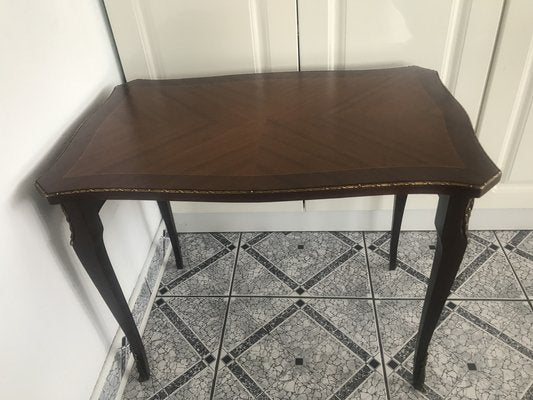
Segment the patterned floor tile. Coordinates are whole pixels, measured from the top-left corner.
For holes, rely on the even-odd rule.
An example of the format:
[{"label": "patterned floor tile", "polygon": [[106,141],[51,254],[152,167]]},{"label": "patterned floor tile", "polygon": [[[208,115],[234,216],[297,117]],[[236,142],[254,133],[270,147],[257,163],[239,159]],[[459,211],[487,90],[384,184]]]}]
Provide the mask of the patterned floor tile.
[{"label": "patterned floor tile", "polygon": [[[390,233],[375,232],[365,233],[366,241],[369,252],[369,262],[372,280],[376,297],[424,297],[431,270],[435,248],[436,232],[401,232],[398,250],[398,265],[395,271],[389,271],[388,266],[390,239]],[[504,254],[492,232],[472,231],[469,235],[468,245],[452,290],[451,298],[523,298],[523,294],[511,268],[508,264]]]},{"label": "patterned floor tile", "polygon": [[378,398],[385,398],[385,389],[382,376],[378,345],[371,301],[346,299],[296,299],[250,298],[241,297],[232,299],[227,322],[222,361],[218,375],[214,398],[258,398],[285,399],[290,398],[313,399],[349,399],[363,398],[367,395],[374,395]]},{"label": "patterned floor tile", "polygon": [[[473,301],[449,302],[443,313],[440,324],[436,330],[430,346],[427,364],[425,393],[414,391],[410,385],[414,348],[417,328],[413,328],[413,324],[419,317],[421,310],[421,302],[411,301],[376,301],[383,347],[387,361],[388,382],[391,398],[424,399],[486,399],[493,398],[526,399],[525,393],[533,382],[533,352],[530,347],[533,324],[533,313],[526,302],[492,301]],[[400,326],[405,326],[404,330],[400,331]]]},{"label": "patterned floor tile", "polygon": [[228,295],[235,258],[239,234],[234,233],[228,234],[180,234],[179,238],[184,264],[184,269],[177,269],[174,253],[170,255],[160,286],[158,295],[162,296],[185,295]]},{"label": "patterned floor tile", "polygon": [[145,382],[139,382],[137,371],[132,371],[124,392],[123,399],[147,399],[152,397],[162,399],[170,398],[175,399],[186,398],[191,393],[196,393],[195,398],[208,400],[210,391],[215,362],[226,309],[227,300],[216,298],[161,298],[156,301],[150,315],[143,337],[151,369],[151,378]]},{"label": "patterned floor tile", "polygon": [[469,298],[520,299],[524,298],[523,292],[502,250],[498,249],[485,260],[469,277],[463,280],[463,276],[459,273],[454,284],[455,291],[450,297]]},{"label": "patterned floor tile", "polygon": [[[367,268],[362,232],[308,232],[242,233],[231,298],[229,289],[240,234],[189,234],[180,236],[186,265],[184,270],[176,270],[172,254],[156,303],[152,309],[144,337],[152,372],[151,380],[139,384],[135,370],[130,375],[123,399],[209,399],[215,378],[214,399],[440,399],[533,399],[533,312],[505,256],[509,258],[522,285],[530,294],[533,259],[531,252],[533,234],[528,231],[501,231],[495,236],[493,232],[473,232],[450,300],[444,310],[429,349],[425,391],[415,391],[410,383],[416,336],[434,250],[435,233],[428,232],[401,232],[398,269],[388,272],[389,233],[365,232],[369,264]],[[381,340],[379,344],[367,269],[372,279]],[[215,369],[222,333],[223,343],[216,373]],[[384,378],[381,351],[384,355],[386,374]],[[143,287],[142,300],[150,292]],[[361,297],[369,299],[351,299],[342,297]],[[226,297],[196,297],[200,295]]]},{"label": "patterned floor tile", "polygon": [[281,295],[370,297],[367,268],[361,233],[321,232],[274,232],[272,233],[249,233],[243,234],[235,275],[234,293],[242,295]]},{"label": "patterned floor tile", "polygon": [[533,300],[533,231],[497,231],[496,234],[504,248],[504,250],[526,293],[529,298]]}]

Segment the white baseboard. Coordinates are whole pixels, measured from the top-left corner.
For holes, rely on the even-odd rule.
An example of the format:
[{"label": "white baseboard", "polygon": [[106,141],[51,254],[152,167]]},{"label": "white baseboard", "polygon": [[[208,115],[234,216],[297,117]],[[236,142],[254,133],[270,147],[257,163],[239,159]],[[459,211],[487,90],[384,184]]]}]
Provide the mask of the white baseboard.
[{"label": "white baseboard", "polygon": [[[295,212],[249,212],[239,213],[233,212],[211,213],[173,213],[178,231],[183,232],[283,231],[320,231],[389,230],[391,223],[392,211],[388,210],[371,211],[365,210],[356,211],[317,211]],[[497,230],[533,229],[533,209],[487,209],[481,208],[473,210],[469,226],[473,230]],[[435,210],[425,209],[406,209],[401,230],[434,230]]]}]

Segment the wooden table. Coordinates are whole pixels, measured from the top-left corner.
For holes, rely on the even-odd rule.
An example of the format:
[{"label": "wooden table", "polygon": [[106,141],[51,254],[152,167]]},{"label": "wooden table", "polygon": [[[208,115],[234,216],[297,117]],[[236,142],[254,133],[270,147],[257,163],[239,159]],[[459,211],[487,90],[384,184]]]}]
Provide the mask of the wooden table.
[{"label": "wooden table", "polygon": [[414,362],[413,382],[416,388],[422,388],[428,346],[467,245],[467,225],[474,198],[482,196],[499,181],[500,173],[478,143],[467,114],[442,84],[436,72],[418,67],[407,67],[381,70],[277,73],[160,81],[138,80],[116,87],[108,99],[81,126],[55,164],[35,184],[51,204],[61,204],[71,228],[72,244],[84,267],[128,338],[142,380],[149,379],[149,368],[143,343],[110,262],[102,238],[103,228],[98,212],[107,199],[140,199],[157,201],[162,212],[177,260],[180,265],[179,245],[168,201],[257,202],[333,198],[352,196],[395,195],[390,266],[395,266],[399,233],[406,197],[410,193],[439,194],[436,222],[438,241],[420,324]]}]

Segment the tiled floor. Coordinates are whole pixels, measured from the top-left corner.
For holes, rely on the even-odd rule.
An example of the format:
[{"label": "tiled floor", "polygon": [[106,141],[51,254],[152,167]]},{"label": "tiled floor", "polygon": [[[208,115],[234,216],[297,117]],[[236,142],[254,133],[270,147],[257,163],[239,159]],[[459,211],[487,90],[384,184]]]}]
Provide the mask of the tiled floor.
[{"label": "tiled floor", "polygon": [[140,384],[134,371],[130,377],[124,395],[125,399],[404,399],[533,399],[533,246],[533,231],[502,232],[471,232],[469,246],[452,292],[430,347],[425,393],[417,392],[409,384],[415,338],[434,251],[435,232],[404,232],[400,237],[399,266],[395,271],[388,271],[389,233],[367,232],[285,232],[229,234],[185,234],[180,236],[185,270],[177,270],[172,257],[167,267],[144,336],[152,371],[152,379]]}]

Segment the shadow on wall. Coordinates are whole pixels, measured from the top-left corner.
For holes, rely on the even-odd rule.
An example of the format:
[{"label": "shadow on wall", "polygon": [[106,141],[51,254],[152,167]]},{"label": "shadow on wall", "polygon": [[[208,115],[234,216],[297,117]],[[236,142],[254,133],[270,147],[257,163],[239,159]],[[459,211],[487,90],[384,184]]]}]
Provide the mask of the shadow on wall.
[{"label": "shadow on wall", "polygon": [[34,183],[41,173],[57,159],[72,136],[73,132],[83,123],[96,107],[106,99],[110,89],[105,87],[90,103],[77,119],[68,126],[51,149],[45,149],[46,153],[43,158],[35,163],[35,165],[17,187],[11,200],[11,205],[15,208],[31,205],[46,235],[41,238],[48,241],[48,246],[65,278],[78,298],[83,308],[91,320],[100,339],[107,348],[110,344],[109,334],[106,330],[104,321],[100,315],[94,302],[90,295],[84,282],[87,282],[87,276],[75,254],[69,245],[68,225],[59,205],[50,205],[46,199],[39,193]]}]

